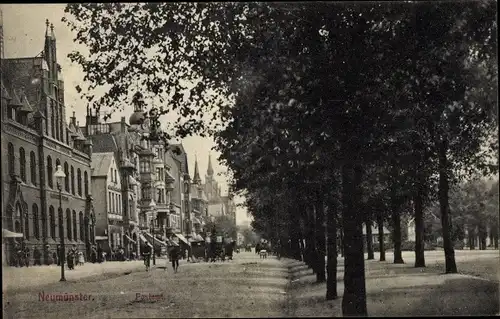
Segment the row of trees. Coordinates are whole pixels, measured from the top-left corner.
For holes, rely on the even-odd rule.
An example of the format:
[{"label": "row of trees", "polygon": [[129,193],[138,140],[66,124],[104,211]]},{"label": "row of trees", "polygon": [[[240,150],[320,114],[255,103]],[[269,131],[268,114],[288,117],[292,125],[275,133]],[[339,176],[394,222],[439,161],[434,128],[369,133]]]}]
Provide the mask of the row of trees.
[{"label": "row of trees", "polygon": [[[456,3],[314,3],[255,3],[69,4],[67,10],[73,17],[66,22],[77,32],[76,39],[89,47],[89,56],[76,52],[69,56],[82,66],[90,83],[86,99],[95,106],[120,107],[126,101],[152,106],[149,114],[154,120],[167,112],[178,111],[181,118],[171,126],[166,138],[206,132],[207,124],[199,115],[209,109],[222,124],[213,133],[224,161],[234,174],[232,189],[245,193],[247,206],[254,216],[254,227],[274,242],[281,241],[288,256],[306,261],[316,273],[318,281],[327,281],[326,299],[336,299],[337,228],[340,228],[345,266],[342,308],[344,315],[367,315],[362,226],[364,222],[369,232],[374,221],[381,229],[386,219],[392,223],[395,263],[403,262],[401,252],[401,213],[412,209],[416,224],[415,266],[424,266],[424,210],[436,193],[439,204],[447,272],[457,272],[450,228],[450,187],[468,175],[490,173],[498,165],[487,156],[498,144],[493,133],[497,124],[496,101],[496,5],[492,0]],[[102,97],[96,99],[94,88],[105,84],[110,87]],[[380,242],[381,259],[385,257],[382,238]]]}]

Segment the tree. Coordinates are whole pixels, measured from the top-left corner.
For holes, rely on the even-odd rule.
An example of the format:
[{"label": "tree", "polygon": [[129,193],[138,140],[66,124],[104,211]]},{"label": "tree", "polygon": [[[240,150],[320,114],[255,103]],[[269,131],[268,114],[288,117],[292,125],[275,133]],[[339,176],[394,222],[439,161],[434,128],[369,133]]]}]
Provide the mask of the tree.
[{"label": "tree", "polygon": [[[305,199],[315,198],[316,214],[307,200],[301,217],[311,232],[305,236],[307,249],[318,247],[321,255],[322,216],[324,196],[317,196],[317,191],[328,187],[325,177],[342,171],[342,229],[345,254],[344,295],[342,305],[344,315],[367,315],[362,231],[364,194],[372,191],[362,186],[371,167],[391,167],[396,171],[387,171],[391,212],[397,232],[402,194],[407,194],[413,183],[402,183],[412,170],[407,160],[411,155],[415,158],[425,150],[428,154],[417,162],[425,164],[432,157],[439,173],[439,193],[447,272],[456,272],[449,231],[448,188],[464,168],[487,169],[480,147],[493,126],[490,90],[477,84],[495,72],[485,61],[494,59],[491,45],[496,39],[495,12],[491,3],[469,4],[406,3],[370,5],[251,3],[102,4],[70,4],[67,9],[75,19],[69,23],[77,33],[77,40],[89,46],[90,58],[74,52],[70,57],[83,67],[92,88],[105,84],[111,87],[103,97],[95,98],[90,91],[85,97],[96,106],[107,105],[114,107],[128,103],[141,106],[148,105],[153,124],[164,113],[178,110],[180,117],[167,132],[179,136],[207,131],[207,124],[199,115],[208,110],[225,123],[215,135],[223,159],[235,174],[235,189],[248,192],[255,229],[270,237],[289,238],[292,244],[298,212],[289,207],[301,207]],[[307,259],[321,280],[320,268],[325,262],[316,256]],[[419,132],[420,145],[398,142],[398,136],[411,140],[411,132]],[[305,194],[298,200],[289,187],[305,189]],[[431,178],[417,166],[417,180]],[[394,156],[394,146],[405,151],[403,156]],[[227,97],[234,105],[228,107],[219,96]],[[406,116],[415,120],[399,123]],[[190,89],[185,80],[195,82]]]},{"label": "tree", "polygon": [[237,238],[237,228],[233,221],[231,217],[224,215],[220,215],[222,216],[215,216],[214,221],[210,221],[206,223],[206,228],[210,231],[216,230],[217,234],[224,234],[225,237],[227,237],[235,239]]}]

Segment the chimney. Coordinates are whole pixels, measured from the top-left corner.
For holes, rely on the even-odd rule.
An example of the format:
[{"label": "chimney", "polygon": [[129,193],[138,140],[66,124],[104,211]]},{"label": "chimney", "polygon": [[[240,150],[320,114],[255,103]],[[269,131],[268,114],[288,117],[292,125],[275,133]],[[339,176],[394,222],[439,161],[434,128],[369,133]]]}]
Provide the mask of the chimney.
[{"label": "chimney", "polygon": [[76,118],[75,111],[73,111],[73,114],[71,118],[71,122],[75,127],[76,125]]}]

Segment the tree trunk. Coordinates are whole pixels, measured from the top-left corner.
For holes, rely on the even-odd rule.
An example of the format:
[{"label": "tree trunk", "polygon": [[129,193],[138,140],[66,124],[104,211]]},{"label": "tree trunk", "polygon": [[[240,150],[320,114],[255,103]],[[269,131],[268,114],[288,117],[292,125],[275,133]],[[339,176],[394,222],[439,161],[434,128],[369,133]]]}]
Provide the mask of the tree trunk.
[{"label": "tree trunk", "polygon": [[366,231],[366,241],[367,251],[368,257],[367,255],[367,260],[372,260],[374,259],[373,242],[372,225],[373,224],[369,216],[365,221]]},{"label": "tree trunk", "polygon": [[309,262],[309,266],[313,271],[315,274],[317,270],[316,264],[317,265],[315,253],[316,249],[315,242],[314,212],[310,207],[307,207],[308,215],[309,232],[308,234],[307,249]]},{"label": "tree trunk", "polygon": [[415,267],[425,267],[425,253],[424,230],[425,232],[424,225],[423,198],[423,188],[421,174],[417,173],[417,181],[416,190],[414,198],[415,229]]},{"label": "tree trunk", "polygon": [[498,235],[495,235],[494,238],[494,248],[497,249],[499,248],[499,239]]},{"label": "tree trunk", "polygon": [[289,227],[289,237],[291,241],[290,244],[290,257],[297,260],[301,260],[300,249],[299,244],[300,226],[298,213],[296,210],[290,209],[289,211],[290,216],[289,216],[291,223]]},{"label": "tree trunk", "polygon": [[470,250],[474,250],[475,249],[474,240],[474,231],[471,229],[469,229],[468,232],[468,245]]},{"label": "tree trunk", "polygon": [[[337,212],[338,208],[337,205],[336,198],[332,198],[329,202],[328,206],[327,217],[327,281],[326,300],[333,300],[338,298],[337,290],[337,219]],[[335,183],[334,187],[337,187],[337,184]]]},{"label": "tree trunk", "polygon": [[316,246],[317,270],[316,275],[318,283],[325,282],[326,280],[325,257],[326,259],[326,240],[325,233],[326,235],[325,222],[325,216],[324,203],[320,189],[318,196],[316,204],[316,216],[315,220],[316,224],[316,234],[315,232]]},{"label": "tree trunk", "polygon": [[341,227],[340,232],[340,249],[341,257],[344,257],[344,236],[343,227]]},{"label": "tree trunk", "polygon": [[377,214],[378,235],[379,245],[380,256],[379,260],[381,261],[385,261],[386,260],[385,253],[385,240],[384,227],[382,211],[378,211]]},{"label": "tree trunk", "polygon": [[366,292],[364,259],[363,246],[362,221],[362,215],[357,209],[355,205],[360,203],[361,199],[361,191],[360,187],[361,177],[361,170],[358,166],[353,169],[352,164],[345,164],[342,169],[343,191],[342,202],[343,200],[343,221],[345,257],[344,276],[344,292],[342,302],[342,310],[343,316],[367,316]]},{"label": "tree trunk", "polygon": [[392,233],[394,248],[394,264],[403,264],[404,262],[402,257],[401,244],[402,240],[401,227],[401,221],[399,209],[399,198],[397,198],[397,187],[396,183],[398,176],[397,168],[393,164],[392,171],[392,177],[393,179],[391,187],[391,216],[393,229]]},{"label": "tree trunk", "polygon": [[448,148],[446,139],[439,144],[439,188],[438,192],[441,214],[441,218],[443,241],[445,256],[445,265],[446,273],[457,273],[457,268],[454,253],[454,249],[450,234],[450,226],[451,222],[449,212],[449,192],[448,169],[448,164],[446,155]]}]

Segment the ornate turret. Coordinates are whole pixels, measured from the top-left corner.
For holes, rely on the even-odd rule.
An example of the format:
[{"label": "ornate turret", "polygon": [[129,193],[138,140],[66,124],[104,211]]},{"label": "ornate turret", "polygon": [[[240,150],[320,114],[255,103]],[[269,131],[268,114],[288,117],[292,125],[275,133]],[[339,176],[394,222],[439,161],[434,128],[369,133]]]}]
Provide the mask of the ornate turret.
[{"label": "ornate turret", "polygon": [[212,165],[211,158],[211,154],[209,154],[209,159],[207,171],[207,175],[210,177],[212,177],[214,173],[214,171]]},{"label": "ornate turret", "polygon": [[144,123],[145,119],[145,114],[142,108],[141,103],[138,103],[134,105],[134,112],[131,116],[129,120],[129,124],[132,125],[141,125]]},{"label": "ornate turret", "polygon": [[195,156],[195,166],[194,173],[193,182],[198,185],[201,185],[201,177],[200,179],[198,164],[196,154]]}]

